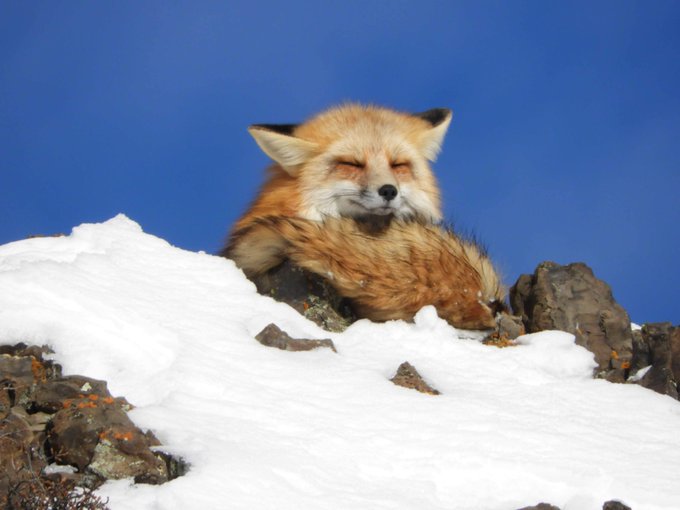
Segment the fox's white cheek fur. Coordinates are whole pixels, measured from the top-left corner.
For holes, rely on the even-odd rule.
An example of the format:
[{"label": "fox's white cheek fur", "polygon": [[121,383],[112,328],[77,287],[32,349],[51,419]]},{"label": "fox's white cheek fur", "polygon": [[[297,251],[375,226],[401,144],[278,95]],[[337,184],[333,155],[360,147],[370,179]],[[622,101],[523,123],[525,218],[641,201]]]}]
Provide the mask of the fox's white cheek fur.
[{"label": "fox's white cheek fur", "polygon": [[400,192],[407,208],[417,215],[433,223],[439,223],[442,219],[442,215],[438,208],[431,199],[429,194],[413,186],[407,184],[401,186]]},{"label": "fox's white cheek fur", "polygon": [[357,192],[356,187],[350,183],[344,183],[341,181],[332,185],[320,186],[310,190],[303,194],[302,203],[301,217],[315,221],[320,221],[325,217],[339,217],[343,215],[342,208],[343,197],[352,196],[356,196]]}]

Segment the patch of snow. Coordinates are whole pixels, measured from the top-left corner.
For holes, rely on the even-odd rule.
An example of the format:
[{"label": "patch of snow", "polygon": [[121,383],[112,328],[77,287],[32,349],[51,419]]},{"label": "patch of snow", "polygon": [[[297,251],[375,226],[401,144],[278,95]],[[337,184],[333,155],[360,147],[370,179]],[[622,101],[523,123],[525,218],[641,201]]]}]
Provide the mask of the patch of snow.
[{"label": "patch of snow", "polygon": [[634,331],[638,331],[642,329],[642,326],[635,323],[631,323],[631,330]]},{"label": "patch of snow", "polygon": [[[480,344],[479,334],[458,331],[439,318],[432,306],[420,310],[413,323],[358,321],[342,334],[327,333],[286,306],[259,294],[230,260],[181,250],[143,231],[136,223],[121,215],[105,223],[76,226],[69,237],[25,240],[0,246],[0,343],[50,344],[65,372],[107,380],[112,394],[125,397],[137,407],[129,414],[139,427],[153,430],[168,452],[182,456],[192,465],[188,474],[162,486],[134,485],[128,480],[109,482],[99,490],[113,509],[340,509],[344,508],[407,509],[509,510],[547,500],[565,510],[599,510],[604,500],[619,499],[636,510],[676,509],[680,496],[676,473],[680,460],[680,403],[634,385],[618,385],[591,378],[594,358],[565,332],[545,332],[522,337],[517,347],[501,349]],[[260,345],[253,336],[272,321],[295,338],[332,338],[338,351],[285,352]],[[435,397],[398,387],[387,380],[407,360],[443,394]]]},{"label": "patch of snow", "polygon": [[76,473],[78,471],[75,467],[68,465],[49,464],[43,469],[43,473],[47,475],[63,473],[68,474]]},{"label": "patch of snow", "polygon": [[634,374],[630,376],[629,375],[628,381],[632,382],[636,382],[641,380],[653,366],[649,365],[640,369]]}]

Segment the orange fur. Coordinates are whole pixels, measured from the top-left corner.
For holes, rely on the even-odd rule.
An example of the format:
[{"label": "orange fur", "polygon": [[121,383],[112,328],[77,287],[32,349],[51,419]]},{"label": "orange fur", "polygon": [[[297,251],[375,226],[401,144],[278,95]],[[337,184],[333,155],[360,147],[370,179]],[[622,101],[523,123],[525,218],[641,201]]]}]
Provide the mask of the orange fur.
[{"label": "orange fur", "polygon": [[351,300],[356,313],[361,317],[381,321],[393,319],[410,320],[424,305],[434,305],[439,315],[454,326],[469,329],[488,329],[495,327],[495,315],[503,306],[504,290],[493,265],[476,245],[462,240],[451,232],[436,226],[427,226],[413,222],[393,222],[388,229],[378,233],[368,233],[351,219],[328,219],[323,222],[277,217],[259,220],[258,225],[273,239],[278,239],[285,256],[301,267],[327,279],[340,295]]},{"label": "orange fur", "polygon": [[347,105],[329,110],[298,126],[255,125],[249,129],[262,149],[275,160],[268,179],[250,208],[234,225],[229,241],[222,254],[232,259],[250,278],[265,273],[288,258],[301,267],[326,278],[342,296],[350,299],[359,315],[374,320],[411,319],[422,306],[433,304],[441,316],[455,326],[472,329],[494,328],[494,316],[503,299],[503,290],[492,264],[476,245],[463,241],[447,230],[434,226],[441,218],[439,190],[428,162],[435,159],[451,117],[450,111],[442,109],[412,115],[372,106]]},{"label": "orange fur", "polygon": [[[243,260],[251,257],[251,237],[258,235],[257,219],[273,216],[293,217],[319,221],[328,217],[345,217],[358,218],[375,217],[409,219],[428,224],[441,220],[439,189],[428,161],[435,158],[451,118],[450,110],[441,109],[413,115],[378,107],[351,104],[328,110],[298,126],[254,125],[249,129],[260,147],[275,160],[267,181],[250,207],[234,226],[228,243],[222,253],[242,264],[254,265],[258,260]],[[273,252],[271,256],[259,257],[261,272],[270,268],[265,266],[278,259]],[[386,185],[393,195],[389,200],[381,191]]]}]

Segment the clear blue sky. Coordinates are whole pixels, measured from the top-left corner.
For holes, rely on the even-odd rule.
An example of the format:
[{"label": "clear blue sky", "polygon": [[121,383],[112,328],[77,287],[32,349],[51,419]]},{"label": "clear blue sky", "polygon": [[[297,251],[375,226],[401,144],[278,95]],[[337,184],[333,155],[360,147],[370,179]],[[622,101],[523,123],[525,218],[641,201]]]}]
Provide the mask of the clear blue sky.
[{"label": "clear blue sky", "polygon": [[544,259],[564,263],[583,260],[613,288],[614,295],[636,322],[680,321],[680,136],[680,2],[398,1],[298,2],[219,1],[133,2],[32,2],[0,0],[0,244],[38,233],[68,232],[79,223],[103,221],[122,211],[148,231],[186,249],[217,251],[228,229],[255,194],[268,161],[245,130],[250,123],[295,122],[347,99],[418,111],[441,106],[453,108],[455,117],[436,168],[443,189],[446,219],[483,240],[510,284]]}]

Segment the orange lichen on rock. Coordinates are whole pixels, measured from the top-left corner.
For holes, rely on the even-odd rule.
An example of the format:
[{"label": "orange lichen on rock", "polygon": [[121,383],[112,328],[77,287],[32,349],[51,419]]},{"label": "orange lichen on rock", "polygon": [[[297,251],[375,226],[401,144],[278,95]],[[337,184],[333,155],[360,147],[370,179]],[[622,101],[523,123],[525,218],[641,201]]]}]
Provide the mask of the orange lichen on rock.
[{"label": "orange lichen on rock", "polygon": [[33,357],[31,357],[31,370],[34,377],[37,381],[44,382],[47,380],[45,366],[40,361]]}]

